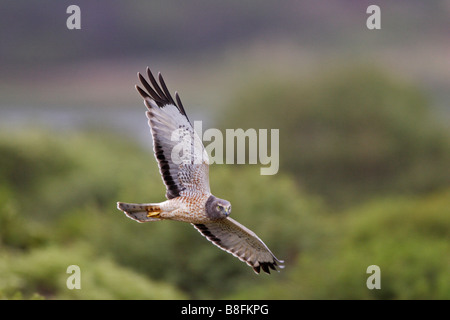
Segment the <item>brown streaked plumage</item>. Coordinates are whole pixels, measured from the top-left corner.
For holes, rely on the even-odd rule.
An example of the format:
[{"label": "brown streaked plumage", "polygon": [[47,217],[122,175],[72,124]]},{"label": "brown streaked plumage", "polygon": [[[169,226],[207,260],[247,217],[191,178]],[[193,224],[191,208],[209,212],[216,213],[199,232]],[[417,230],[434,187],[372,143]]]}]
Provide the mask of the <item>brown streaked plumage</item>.
[{"label": "brown streaked plumage", "polygon": [[178,94],[173,99],[160,73],[158,75],[159,84],[148,67],[147,74],[150,83],[138,72],[138,77],[143,87],[136,86],[137,90],[142,97],[147,108],[146,114],[153,138],[154,154],[159,166],[160,173],[166,188],[166,201],[158,203],[139,204],[118,202],[116,206],[130,218],[140,222],[164,220],[173,220],[191,223],[201,234],[218,247],[232,254],[248,264],[258,274],[262,268],[265,273],[270,273],[270,269],[276,270],[277,265],[284,262],[277,259],[257,235],[247,228],[229,217],[231,210],[231,204],[226,200],[218,198],[211,194],[209,184],[209,159],[201,141],[191,125]]}]

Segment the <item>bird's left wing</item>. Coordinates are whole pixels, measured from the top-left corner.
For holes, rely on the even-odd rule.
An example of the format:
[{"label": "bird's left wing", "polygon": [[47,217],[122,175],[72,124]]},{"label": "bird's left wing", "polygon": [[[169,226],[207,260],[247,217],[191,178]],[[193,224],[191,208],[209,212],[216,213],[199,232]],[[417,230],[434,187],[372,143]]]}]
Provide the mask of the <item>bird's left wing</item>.
[{"label": "bird's left wing", "polygon": [[192,224],[196,229],[211,242],[220,248],[232,254],[253,268],[256,273],[260,273],[261,267],[265,273],[270,273],[270,269],[276,270],[276,266],[283,268],[282,261],[277,259],[260,238],[252,231],[236,221],[228,217],[228,218],[209,223],[199,224]]},{"label": "bird's left wing", "polygon": [[185,110],[177,93],[175,93],[175,101],[172,97],[160,73],[158,74],[159,84],[153,76],[149,68],[147,68],[147,75],[150,81],[151,86],[147,81],[140,73],[137,73],[143,87],[135,86],[142,97],[148,110],[146,114],[147,116],[153,139],[154,151],[159,167],[162,178],[166,186],[166,198],[171,199],[183,195],[184,190],[205,193],[209,193],[209,159],[201,140],[195,132],[186,114]]}]

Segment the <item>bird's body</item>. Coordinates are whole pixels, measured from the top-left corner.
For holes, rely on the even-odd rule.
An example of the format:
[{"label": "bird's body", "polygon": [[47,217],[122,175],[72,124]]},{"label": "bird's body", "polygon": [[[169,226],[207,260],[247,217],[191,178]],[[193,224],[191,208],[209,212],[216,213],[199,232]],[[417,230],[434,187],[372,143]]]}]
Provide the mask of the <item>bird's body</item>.
[{"label": "bird's body", "polygon": [[206,214],[204,208],[209,196],[200,194],[194,194],[188,197],[182,196],[159,203],[137,204],[119,202],[117,207],[121,210],[129,213],[129,217],[139,222],[155,221],[160,220],[175,220],[194,224],[205,223],[210,221]]},{"label": "bird's body", "polygon": [[143,98],[148,110],[146,113],[153,138],[155,156],[157,160],[162,178],[166,186],[166,196],[167,200],[159,203],[149,203],[139,204],[118,202],[116,206],[130,218],[139,222],[144,222],[164,220],[172,220],[190,223],[206,238],[220,248],[232,254],[252,267],[257,274],[261,268],[268,273],[282,262],[276,258],[264,243],[250,230],[229,217],[231,210],[231,204],[226,200],[218,198],[211,193],[209,185],[209,159],[200,139],[193,129],[177,93],[175,101],[171,96],[160,73],[159,76],[159,85],[147,67],[147,74],[151,84],[140,74],[137,74],[145,90],[137,86],[136,88]]}]

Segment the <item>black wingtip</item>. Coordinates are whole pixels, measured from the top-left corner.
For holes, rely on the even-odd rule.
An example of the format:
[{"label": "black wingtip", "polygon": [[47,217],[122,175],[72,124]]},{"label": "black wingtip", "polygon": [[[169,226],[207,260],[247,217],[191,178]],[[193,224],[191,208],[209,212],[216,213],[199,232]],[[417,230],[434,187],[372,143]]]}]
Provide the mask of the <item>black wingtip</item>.
[{"label": "black wingtip", "polygon": [[272,262],[262,262],[256,266],[252,266],[253,269],[255,273],[260,274],[261,268],[265,273],[270,274],[271,274],[270,269],[274,270],[278,272],[280,271],[275,267],[284,268],[284,265],[278,265],[277,262],[283,263],[284,262],[279,260],[275,260]]},{"label": "black wingtip", "polygon": [[160,72],[158,72],[158,77],[160,84],[161,87],[164,92],[165,95],[168,99],[171,104],[176,105],[176,104],[173,99],[168,89],[162,76]]},{"label": "black wingtip", "polygon": [[186,114],[185,111],[184,107],[179,96],[178,92],[175,92],[175,100],[176,98],[177,105],[184,114]]},{"label": "black wingtip", "polygon": [[145,78],[141,73],[137,73],[138,78],[145,90],[137,85],[136,89],[138,92],[144,99],[149,98],[155,101],[156,104],[161,108],[169,104],[175,105],[178,109],[182,115],[183,115],[187,118],[186,112],[179,96],[177,92],[175,94],[175,101],[172,97],[168,89],[160,71],[157,76],[159,81],[159,84],[153,75],[151,70],[147,65],[146,72],[149,82]]},{"label": "black wingtip", "polygon": [[266,272],[266,273],[270,274],[269,264],[267,263],[263,263],[261,266],[264,272]]},{"label": "black wingtip", "polygon": [[146,93],[148,92],[146,92],[137,85],[135,85],[135,88],[142,97],[142,98],[146,99],[147,98],[152,98]]}]

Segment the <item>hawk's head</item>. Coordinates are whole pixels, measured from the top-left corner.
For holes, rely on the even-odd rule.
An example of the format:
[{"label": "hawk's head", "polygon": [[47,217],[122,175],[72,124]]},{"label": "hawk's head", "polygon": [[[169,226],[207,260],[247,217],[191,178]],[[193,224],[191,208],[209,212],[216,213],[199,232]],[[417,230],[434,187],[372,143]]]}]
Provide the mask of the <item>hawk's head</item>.
[{"label": "hawk's head", "polygon": [[205,207],[208,218],[212,220],[217,220],[227,218],[231,212],[231,205],[229,201],[215,197],[215,196],[211,195],[206,202]]}]

